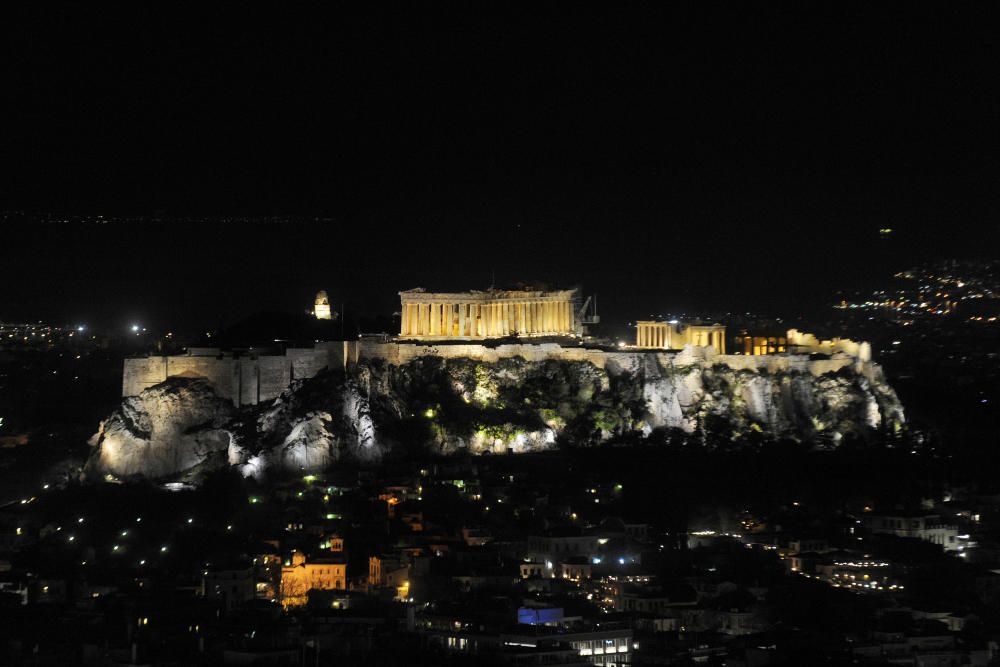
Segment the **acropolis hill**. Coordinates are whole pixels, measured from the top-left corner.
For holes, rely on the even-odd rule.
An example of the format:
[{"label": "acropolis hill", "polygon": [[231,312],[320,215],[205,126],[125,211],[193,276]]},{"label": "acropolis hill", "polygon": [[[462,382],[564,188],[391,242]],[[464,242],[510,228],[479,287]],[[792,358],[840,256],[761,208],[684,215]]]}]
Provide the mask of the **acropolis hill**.
[{"label": "acropolis hill", "polygon": [[647,438],[670,432],[710,440],[721,437],[737,442],[748,437],[786,438],[833,447],[843,438],[895,433],[903,426],[903,410],[866,344],[839,338],[827,341],[791,329],[783,337],[741,342],[739,353],[728,354],[724,325],[638,321],[635,344],[622,347],[596,344],[584,335],[589,316],[576,291],[498,290],[458,293],[432,293],[417,289],[400,292],[400,334],[321,343],[273,354],[194,347],[182,355],[127,359],[124,370],[122,409],[105,422],[95,440],[94,468],[115,475],[172,475],[204,464],[213,457],[255,475],[274,467],[296,470],[320,469],[342,459],[375,460],[404,439],[418,438],[430,452],[516,452],[550,448],[561,442],[576,447],[629,436]]}]

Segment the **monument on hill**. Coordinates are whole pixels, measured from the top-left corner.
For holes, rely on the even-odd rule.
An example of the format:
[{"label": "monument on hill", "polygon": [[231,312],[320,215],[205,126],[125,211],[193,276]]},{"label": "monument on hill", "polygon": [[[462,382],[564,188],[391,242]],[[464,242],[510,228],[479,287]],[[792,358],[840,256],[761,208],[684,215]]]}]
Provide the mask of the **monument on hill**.
[{"label": "monument on hill", "polygon": [[313,313],[316,319],[321,320],[332,320],[331,308],[326,290],[321,290],[316,294]]},{"label": "monument on hill", "polygon": [[577,289],[553,291],[519,290],[502,290],[494,289],[456,293],[430,293],[420,287],[400,292],[401,304],[401,318],[400,337],[405,339],[430,340],[451,338],[468,339],[502,338],[509,336],[578,336],[582,334],[582,323],[575,308]]}]

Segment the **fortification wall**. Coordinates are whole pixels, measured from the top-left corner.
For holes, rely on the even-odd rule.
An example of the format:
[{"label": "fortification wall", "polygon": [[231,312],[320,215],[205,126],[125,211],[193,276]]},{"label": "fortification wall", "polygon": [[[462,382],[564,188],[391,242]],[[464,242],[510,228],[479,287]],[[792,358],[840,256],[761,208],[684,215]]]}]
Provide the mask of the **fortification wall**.
[{"label": "fortification wall", "polygon": [[[722,365],[735,370],[774,373],[809,373],[815,377],[849,367],[873,380],[881,371],[870,359],[870,345],[847,340],[819,341],[809,334],[800,334],[789,331],[789,344],[794,333],[803,354],[749,355],[721,355],[714,347],[689,345],[679,352],[640,350],[607,351],[580,346],[566,347],[553,343],[487,346],[473,343],[440,345],[388,342],[366,339],[352,341],[319,343],[312,349],[288,349],[284,355],[238,358],[219,356],[178,356],[125,359],[122,396],[132,396],[171,377],[194,377],[206,379],[220,396],[231,400],[238,406],[274,400],[294,380],[310,378],[327,368],[344,368],[355,365],[362,359],[379,359],[398,366],[423,356],[435,356],[447,359],[469,358],[487,364],[518,357],[535,363],[551,359],[589,362],[613,375],[636,370],[653,361],[664,367],[707,366]],[[829,356],[823,359],[811,359],[809,355],[818,352]]]},{"label": "fortification wall", "polygon": [[859,342],[849,339],[835,338],[831,340],[820,340],[813,334],[801,332],[795,329],[789,329],[787,333],[787,344],[798,348],[798,352],[809,354],[819,353],[831,355],[841,353],[851,356],[863,363],[871,362],[871,347],[869,342]]},{"label": "fortification wall", "polygon": [[135,396],[145,389],[173,377],[201,378],[207,380],[219,396],[233,401],[234,405],[252,405],[277,398],[289,385],[292,380],[312,377],[332,364],[343,367],[343,343],[338,343],[332,348],[298,349],[288,350],[285,355],[265,355],[254,357],[237,358],[221,356],[204,356],[184,355],[126,359],[124,364],[122,396]]},{"label": "fortification wall", "polygon": [[816,376],[854,366],[860,371],[859,360],[846,353],[835,353],[828,359],[811,360],[807,354],[761,355],[720,355],[714,347],[687,346],[680,352],[632,351],[609,351],[580,347],[563,347],[557,343],[535,344],[513,344],[490,347],[476,344],[424,345],[409,343],[381,343],[358,340],[356,351],[348,353],[349,363],[357,363],[358,359],[381,359],[392,364],[403,364],[422,356],[436,356],[448,359],[467,358],[486,363],[494,363],[502,359],[520,357],[530,361],[543,361],[549,359],[590,362],[612,374],[639,368],[648,359],[655,358],[664,366],[712,365],[720,364],[736,370],[776,373],[781,372],[804,372]]},{"label": "fortification wall", "polygon": [[167,379],[167,357],[150,357],[148,358],[133,358],[125,359],[123,370],[123,379],[122,396],[137,396],[143,390]]}]

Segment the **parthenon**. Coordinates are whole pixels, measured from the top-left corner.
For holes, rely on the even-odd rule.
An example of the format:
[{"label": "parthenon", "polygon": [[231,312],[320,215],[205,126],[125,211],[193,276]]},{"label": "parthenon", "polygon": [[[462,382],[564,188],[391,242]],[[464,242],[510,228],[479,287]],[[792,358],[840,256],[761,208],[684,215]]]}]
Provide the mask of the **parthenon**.
[{"label": "parthenon", "polygon": [[500,338],[510,336],[571,336],[580,334],[574,308],[577,290],[543,291],[513,290],[491,290],[456,293],[429,293],[420,288],[400,292],[401,304],[401,337],[413,339],[463,338],[468,339]]},{"label": "parthenon", "polygon": [[640,321],[636,322],[637,336],[636,346],[641,348],[682,349],[685,345],[708,346],[714,347],[721,354],[726,354],[725,341],[725,326],[717,324],[709,325],[686,325],[663,321]]}]

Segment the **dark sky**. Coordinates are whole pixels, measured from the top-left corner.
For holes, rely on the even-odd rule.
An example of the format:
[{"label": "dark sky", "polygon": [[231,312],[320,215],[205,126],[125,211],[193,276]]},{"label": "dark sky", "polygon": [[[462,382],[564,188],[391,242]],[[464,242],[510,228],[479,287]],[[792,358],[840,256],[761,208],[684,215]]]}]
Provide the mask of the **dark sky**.
[{"label": "dark sky", "polygon": [[[363,312],[391,311],[397,290],[419,285],[456,290],[527,281],[576,284],[599,294],[605,315],[628,319],[667,309],[700,308],[791,310],[829,297],[830,290],[886,275],[909,261],[938,256],[998,256],[998,17],[993,3],[866,3],[712,4],[697,13],[670,2],[592,12],[581,3],[531,3],[505,8],[428,3],[361,14],[313,12],[310,4],[222,7],[137,3],[131,11],[47,4],[3,16],[1,58],[0,209],[115,216],[293,216],[276,224],[151,222],[96,225],[8,224],[0,241],[0,319],[45,318],[119,323],[138,317],[151,322],[211,325],[264,309],[301,309],[319,287]],[[892,243],[878,242],[879,227],[896,229]]]}]

